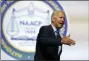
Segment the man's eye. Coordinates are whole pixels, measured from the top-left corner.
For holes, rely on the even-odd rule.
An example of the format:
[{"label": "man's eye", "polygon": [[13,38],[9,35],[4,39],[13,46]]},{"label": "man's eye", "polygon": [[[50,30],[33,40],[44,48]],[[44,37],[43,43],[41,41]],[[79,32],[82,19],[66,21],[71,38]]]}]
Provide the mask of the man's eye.
[{"label": "man's eye", "polygon": [[59,17],[61,19],[64,17]]},{"label": "man's eye", "polygon": [[63,17],[58,17],[61,18]]},{"label": "man's eye", "polygon": [[59,17],[61,20],[63,18],[65,21],[65,18],[64,17]]}]

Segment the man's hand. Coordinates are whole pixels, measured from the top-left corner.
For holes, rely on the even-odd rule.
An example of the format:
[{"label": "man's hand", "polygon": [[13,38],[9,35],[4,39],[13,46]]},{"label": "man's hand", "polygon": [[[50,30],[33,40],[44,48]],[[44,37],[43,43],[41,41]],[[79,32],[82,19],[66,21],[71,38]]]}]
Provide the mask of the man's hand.
[{"label": "man's hand", "polygon": [[75,45],[75,41],[71,39],[67,36],[66,36],[62,38],[61,43],[64,44],[71,46],[71,45]]}]

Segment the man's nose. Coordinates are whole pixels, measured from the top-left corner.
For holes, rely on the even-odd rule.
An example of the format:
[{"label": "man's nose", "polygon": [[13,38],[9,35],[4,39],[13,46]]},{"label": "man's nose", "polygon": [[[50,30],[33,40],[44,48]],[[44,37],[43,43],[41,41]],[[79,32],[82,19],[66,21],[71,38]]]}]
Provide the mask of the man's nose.
[{"label": "man's nose", "polygon": [[64,18],[62,18],[61,21],[64,22]]}]

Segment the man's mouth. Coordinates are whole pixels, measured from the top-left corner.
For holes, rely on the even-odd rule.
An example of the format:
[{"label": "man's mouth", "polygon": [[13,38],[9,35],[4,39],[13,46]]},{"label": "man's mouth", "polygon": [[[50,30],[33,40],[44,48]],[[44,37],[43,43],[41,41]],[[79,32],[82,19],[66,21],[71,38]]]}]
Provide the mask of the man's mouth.
[{"label": "man's mouth", "polygon": [[59,24],[65,24],[63,23],[65,22],[61,23]]}]

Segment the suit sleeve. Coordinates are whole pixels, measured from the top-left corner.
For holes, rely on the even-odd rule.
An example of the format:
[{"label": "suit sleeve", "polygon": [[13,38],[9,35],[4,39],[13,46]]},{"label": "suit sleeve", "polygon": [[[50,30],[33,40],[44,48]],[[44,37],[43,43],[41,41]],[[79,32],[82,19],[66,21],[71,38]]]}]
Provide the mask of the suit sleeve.
[{"label": "suit sleeve", "polygon": [[37,38],[37,42],[43,45],[48,46],[48,45],[51,46],[59,46],[60,44],[60,42],[55,39],[57,38],[48,37],[48,34],[47,29],[44,28],[44,26],[42,26],[39,31]]}]

